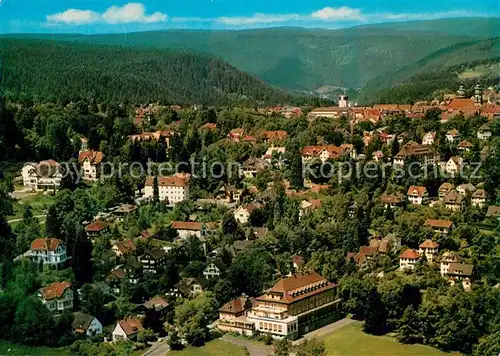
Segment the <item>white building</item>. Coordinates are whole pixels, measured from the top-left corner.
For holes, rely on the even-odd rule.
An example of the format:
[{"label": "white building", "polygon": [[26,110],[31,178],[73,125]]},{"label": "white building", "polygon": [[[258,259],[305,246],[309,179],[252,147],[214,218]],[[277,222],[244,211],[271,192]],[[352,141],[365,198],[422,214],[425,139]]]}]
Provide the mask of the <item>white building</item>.
[{"label": "white building", "polygon": [[444,253],[443,254],[440,261],[440,272],[443,277],[447,275],[449,269],[449,265],[452,263],[456,263],[458,262],[458,258],[457,257],[453,252],[448,252],[448,251]]},{"label": "white building", "polygon": [[492,135],[491,131],[488,125],[487,124],[483,124],[478,130],[477,134],[477,138],[480,140],[488,140]]},{"label": "white building", "polygon": [[423,136],[422,143],[424,145],[433,145],[435,141],[436,133],[437,132],[428,132]]},{"label": "white building", "polygon": [[432,262],[434,261],[438,254],[439,248],[439,244],[436,243],[429,239],[428,239],[419,245],[419,255],[421,256],[425,255],[427,260],[427,261]]},{"label": "white building", "polygon": [[[168,177],[157,177],[159,200],[168,202],[168,204],[175,204],[184,201],[189,200],[189,175],[175,175]],[[154,195],[154,177],[148,177],[145,182],[144,193],[144,198],[152,199]]]},{"label": "white building", "polygon": [[418,262],[420,258],[420,257],[419,253],[411,249],[407,249],[400,255],[399,259],[400,269],[403,270],[413,270]]},{"label": "white building", "polygon": [[214,259],[208,263],[203,272],[204,277],[208,280],[212,278],[218,278],[221,276],[225,269],[225,265],[222,261],[218,259]]},{"label": "white building", "polygon": [[427,203],[429,197],[428,194],[426,187],[418,186],[411,186],[408,191],[407,194],[408,199],[411,204],[416,205],[422,205]]},{"label": "white building", "polygon": [[69,282],[64,281],[62,282],[55,282],[43,288],[38,291],[38,296],[49,311],[56,314],[60,314],[65,312],[69,312],[73,310],[73,305],[74,295]]},{"label": "white building", "polygon": [[74,333],[80,334],[84,334],[88,337],[93,337],[93,336],[102,334],[103,330],[102,323],[96,318],[94,316],[79,312],[74,313],[74,318],[72,324],[72,328]]},{"label": "white building", "polygon": [[115,342],[119,341],[128,340],[134,337],[141,331],[145,330],[141,322],[138,318],[127,318],[118,322],[114,329],[112,333],[112,340]]},{"label": "white building", "polygon": [[36,191],[46,190],[55,191],[60,186],[62,177],[61,167],[60,164],[53,160],[47,160],[36,163],[26,163],[23,167],[21,171],[24,187]]},{"label": "white building", "polygon": [[485,190],[483,189],[477,189],[472,195],[471,202],[472,206],[476,206],[482,208],[484,205],[485,207],[487,195]]},{"label": "white building", "polygon": [[464,196],[466,196],[468,192],[472,193],[476,191],[476,189],[474,185],[470,183],[465,183],[467,184],[462,184],[457,187],[456,189],[458,193]]},{"label": "white building", "polygon": [[453,156],[446,162],[445,167],[445,172],[451,176],[455,176],[461,172],[463,165],[463,158],[458,156]]},{"label": "white building", "polygon": [[460,138],[460,134],[458,130],[454,129],[447,131],[446,136],[447,141],[451,143],[457,143]]},{"label": "white building", "polygon": [[251,213],[254,209],[254,206],[251,204],[249,205],[237,207],[239,208],[234,211],[233,215],[236,221],[241,224],[246,224],[249,220]]},{"label": "white building", "polygon": [[68,259],[66,246],[63,241],[55,238],[38,238],[33,241],[29,250],[22,255],[22,256],[27,258],[33,262],[38,263],[43,263],[43,265],[53,266],[57,266],[65,264]]},{"label": "white building", "polygon": [[101,171],[101,164],[104,156],[102,152],[99,151],[89,150],[87,144],[88,142],[86,138],[81,138],[81,148],[78,159],[83,171],[83,179],[92,182],[97,181],[100,175]]}]

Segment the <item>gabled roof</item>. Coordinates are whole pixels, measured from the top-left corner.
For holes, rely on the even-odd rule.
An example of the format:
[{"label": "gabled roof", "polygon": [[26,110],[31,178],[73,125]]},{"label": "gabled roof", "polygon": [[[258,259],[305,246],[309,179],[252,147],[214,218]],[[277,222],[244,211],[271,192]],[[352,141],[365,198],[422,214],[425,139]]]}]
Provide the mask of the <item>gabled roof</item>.
[{"label": "gabled roof", "polygon": [[336,158],[340,156],[342,154],[343,150],[341,147],[333,145],[326,145],[322,146],[305,146],[302,150],[302,156],[318,156],[324,151],[328,152],[329,156]]},{"label": "gabled roof", "polygon": [[89,161],[91,165],[96,165],[102,162],[103,158],[103,153],[99,151],[88,150],[79,153],[79,162],[81,163],[87,160]]},{"label": "gabled roof", "polygon": [[131,240],[126,240],[122,241],[116,242],[114,246],[116,246],[119,251],[123,254],[125,254],[133,252],[137,250],[137,249],[133,241]]},{"label": "gabled roof", "polygon": [[88,232],[99,232],[105,229],[109,226],[109,224],[100,220],[97,220],[89,224],[85,227],[85,231]]},{"label": "gabled roof", "polygon": [[298,266],[300,267],[304,265],[305,263],[302,257],[297,255],[293,255],[292,258],[292,262]]},{"label": "gabled roof", "polygon": [[73,314],[74,318],[72,324],[72,329],[76,332],[80,332],[84,333],[87,331],[91,324],[94,318],[94,316],[80,312],[76,312]]},{"label": "gabled roof", "polygon": [[445,196],[444,199],[445,204],[460,204],[463,202],[464,198],[462,195],[455,191],[452,191]]},{"label": "gabled roof", "polygon": [[407,195],[411,196],[415,196],[415,195],[422,198],[427,191],[426,187],[420,186],[410,186],[410,187],[408,190]]},{"label": "gabled roof", "polygon": [[487,195],[485,190],[483,189],[478,189],[472,194],[472,198],[479,199],[486,199],[486,195]]},{"label": "gabled roof", "polygon": [[215,123],[206,123],[200,127],[203,129],[210,130],[215,130],[217,128],[217,124]]},{"label": "gabled roof", "polygon": [[[158,187],[185,187],[187,184],[187,180],[177,176],[167,176],[165,177],[157,177]],[[154,177],[147,177],[144,185],[149,187],[154,186]]]},{"label": "gabled roof", "polygon": [[245,295],[243,295],[230,301],[223,305],[219,310],[219,312],[230,314],[240,314],[242,313],[247,309],[251,307],[251,300]]},{"label": "gabled roof", "polygon": [[37,238],[32,242],[31,246],[31,250],[53,251],[57,249],[59,245],[63,245],[64,247],[64,242],[58,239],[54,238]]},{"label": "gabled roof", "polygon": [[71,287],[71,283],[64,281],[62,282],[55,282],[45,287],[40,289],[40,292],[43,299],[47,301],[52,299],[61,298],[65,292],[65,291],[70,289]]},{"label": "gabled roof", "polygon": [[449,220],[431,219],[427,219],[424,224],[424,226],[429,226],[435,228],[445,228],[449,229],[452,227],[453,223],[453,222]]},{"label": "gabled roof", "polygon": [[169,304],[166,299],[161,296],[157,295],[152,298],[144,303],[143,305],[148,309],[153,309],[157,311],[159,311],[169,306]]},{"label": "gabled roof", "polygon": [[449,183],[445,182],[447,183],[443,183],[439,188],[439,192],[446,193],[451,191],[456,187],[453,184]]},{"label": "gabled roof", "polygon": [[404,198],[402,194],[398,193],[394,195],[389,195],[385,194],[380,197],[380,201],[383,203],[390,204],[397,204],[402,203],[402,202]]},{"label": "gabled roof", "polygon": [[192,222],[176,221],[172,221],[171,224],[172,228],[176,230],[182,230],[197,231],[201,231],[203,227],[203,223],[199,222]]},{"label": "gabled roof", "polygon": [[450,102],[447,107],[450,110],[468,110],[475,109],[475,104],[473,99],[459,98],[455,98],[450,101]]},{"label": "gabled roof", "polygon": [[500,206],[489,206],[487,210],[486,217],[500,217]]},{"label": "gabled roof", "polygon": [[412,249],[406,249],[400,256],[400,258],[415,260],[420,258],[419,253],[415,251]]},{"label": "gabled roof", "polygon": [[127,336],[130,336],[138,333],[139,332],[144,330],[144,328],[139,318],[128,318],[127,319],[121,320],[118,323]]},{"label": "gabled roof", "polygon": [[152,248],[147,250],[146,250],[143,256],[148,256],[154,260],[158,260],[165,257],[166,255],[165,251],[162,249],[156,248]]},{"label": "gabled roof", "polygon": [[450,263],[448,271],[448,274],[455,274],[467,276],[472,276],[472,274],[474,267],[473,265],[457,263]]},{"label": "gabled roof", "polygon": [[419,248],[426,249],[434,249],[439,247],[439,244],[429,239],[428,239],[419,245]]},{"label": "gabled roof", "polygon": [[482,133],[485,132],[491,132],[491,130],[488,124],[483,124],[480,128],[479,126],[478,132]]},{"label": "gabled roof", "polygon": [[459,149],[460,148],[472,148],[473,146],[473,144],[466,140],[464,140],[462,141],[458,144]]},{"label": "gabled roof", "polygon": [[286,139],[287,135],[287,132],[282,130],[279,130],[275,131],[264,131],[263,134],[264,138],[270,140],[282,140]]}]

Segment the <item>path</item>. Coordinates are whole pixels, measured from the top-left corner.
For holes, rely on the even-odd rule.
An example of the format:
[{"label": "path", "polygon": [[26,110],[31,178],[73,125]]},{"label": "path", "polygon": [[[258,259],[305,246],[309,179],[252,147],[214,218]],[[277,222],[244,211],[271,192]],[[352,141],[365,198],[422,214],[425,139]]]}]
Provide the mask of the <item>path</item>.
[{"label": "path", "polygon": [[154,343],[151,348],[150,348],[141,355],[143,356],[165,356],[170,349],[170,348],[166,341],[162,340]]},{"label": "path", "polygon": [[221,340],[232,343],[232,344],[241,346],[245,347],[251,356],[268,356],[272,351],[272,347],[265,345],[256,343],[256,342],[240,338],[226,334],[221,337]]},{"label": "path", "polygon": [[[8,222],[9,224],[19,222],[23,220],[23,218],[20,218],[16,219],[8,220]],[[41,219],[46,217],[46,214],[42,214],[44,215],[34,215],[33,218]]]},{"label": "path", "polygon": [[336,330],[348,325],[360,322],[349,318],[345,318],[338,321],[315,330],[303,335],[300,339],[293,341],[292,345],[297,345],[307,340],[320,338],[333,332]]}]

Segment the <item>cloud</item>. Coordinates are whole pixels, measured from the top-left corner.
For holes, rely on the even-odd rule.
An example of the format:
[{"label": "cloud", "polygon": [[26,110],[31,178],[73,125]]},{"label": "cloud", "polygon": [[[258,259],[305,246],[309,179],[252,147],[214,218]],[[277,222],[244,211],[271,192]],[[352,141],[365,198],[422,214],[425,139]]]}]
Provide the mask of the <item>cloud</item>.
[{"label": "cloud", "polygon": [[297,14],[275,14],[277,15],[269,14],[257,13],[249,17],[220,17],[216,19],[216,22],[223,24],[230,25],[248,25],[259,24],[278,23],[295,20],[299,20],[303,17]]},{"label": "cloud", "polygon": [[317,19],[325,21],[359,21],[363,20],[363,16],[360,9],[355,9],[343,6],[339,8],[326,7],[320,10],[313,12],[310,17],[313,19]]},{"label": "cloud", "polygon": [[379,13],[368,15],[369,19],[397,20],[428,20],[444,18],[462,17],[479,16],[484,16],[484,14],[480,14],[472,11],[466,10],[457,10],[453,11],[442,12],[426,13]]},{"label": "cloud", "polygon": [[46,17],[47,21],[51,23],[60,23],[78,25],[89,24],[95,22],[99,20],[99,14],[90,10],[69,9],[63,12],[50,15]]},{"label": "cloud", "polygon": [[129,3],[121,7],[114,5],[110,7],[103,13],[98,13],[91,10],[69,9],[63,12],[46,16],[46,19],[49,24],[58,24],[83,25],[96,23],[117,24],[140,23],[155,23],[168,21],[166,13],[156,12],[147,16],[144,5],[140,3]]},{"label": "cloud", "polygon": [[116,6],[112,6],[105,11],[102,15],[103,20],[107,23],[112,24],[137,23],[150,23],[163,22],[167,20],[167,15],[160,12],[156,12],[150,15],[145,15],[145,8],[143,4],[139,3],[129,3],[122,7]]}]

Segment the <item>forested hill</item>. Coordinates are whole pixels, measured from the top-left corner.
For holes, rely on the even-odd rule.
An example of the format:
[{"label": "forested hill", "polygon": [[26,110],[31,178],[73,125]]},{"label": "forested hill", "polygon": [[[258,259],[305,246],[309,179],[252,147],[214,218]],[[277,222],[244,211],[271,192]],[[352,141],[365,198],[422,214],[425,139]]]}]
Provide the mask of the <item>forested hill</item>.
[{"label": "forested hill", "polygon": [[[438,90],[456,90],[461,82],[468,81],[459,75],[466,70],[481,64],[488,64],[496,66],[500,63],[500,38],[492,38],[492,39],[472,41],[457,44],[438,50],[416,62],[380,76],[370,81],[362,92],[360,100],[364,102],[399,102],[404,103],[432,98]],[[500,74],[497,70],[487,75],[467,78],[472,82],[481,81],[485,85],[498,84]]]},{"label": "forested hill", "polygon": [[43,100],[71,100],[82,97],[105,101],[142,103],[153,101],[180,104],[208,104],[215,105],[237,103],[247,101],[263,101],[267,103],[282,103],[291,101],[291,96],[260,81],[213,56],[183,51],[174,51],[155,49],[138,49],[113,46],[103,46],[71,43],[34,39],[22,39],[0,38],[3,85],[7,96],[33,96]]}]

